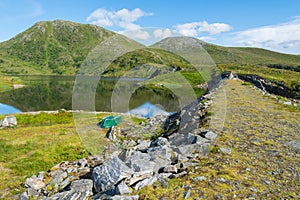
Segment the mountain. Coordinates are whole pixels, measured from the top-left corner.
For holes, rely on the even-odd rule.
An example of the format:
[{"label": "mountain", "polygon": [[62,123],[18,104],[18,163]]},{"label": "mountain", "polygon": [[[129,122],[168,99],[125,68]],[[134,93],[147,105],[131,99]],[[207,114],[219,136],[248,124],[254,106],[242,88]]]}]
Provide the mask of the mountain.
[{"label": "mountain", "polygon": [[[21,33],[9,40],[0,44],[0,59],[1,73],[20,74],[74,74],[87,56],[94,48],[106,39],[113,36],[125,39],[125,37],[97,26],[88,24],[82,24],[60,20],[56,20],[54,21],[47,21],[39,22],[35,24],[27,30]],[[130,45],[142,47],[143,45],[131,40],[126,40]]]},{"label": "mountain", "polygon": [[[210,64],[215,63],[217,67],[220,71],[230,71],[237,74],[248,74],[256,75],[269,80],[279,86],[284,84],[293,90],[299,91],[300,85],[300,56],[280,53],[258,48],[238,47],[224,47],[204,42],[195,38],[185,37],[175,37],[173,38],[166,38],[151,46],[154,48],[158,48],[169,49],[176,53],[179,49],[184,49],[184,51],[179,53],[185,58],[191,58],[187,60],[192,60],[197,58],[208,61]],[[202,49],[201,53],[200,45]]]},{"label": "mountain", "polygon": [[[188,69],[193,61],[205,60],[210,63],[215,63],[220,67],[234,67],[242,65],[265,66],[270,67],[274,69],[279,68],[297,71],[300,71],[300,56],[284,54],[256,48],[226,47],[219,46],[207,43],[197,39],[188,37],[181,37],[167,38],[147,48],[143,45],[124,36],[94,25],[78,23],[60,20],[39,22],[35,24],[27,30],[19,34],[8,41],[0,43],[0,74],[57,74],[70,75],[78,73],[91,74],[97,74],[104,72],[104,76],[115,76],[120,77],[127,71],[142,65],[151,68],[147,63],[157,64],[160,67],[167,67],[184,69]],[[206,51],[201,57],[197,57],[194,50],[200,46]],[[178,56],[175,49],[184,44],[186,45],[186,50]],[[102,69],[104,61],[112,64],[108,68]],[[121,45],[124,49],[117,49]],[[83,65],[85,69],[80,69]],[[117,39],[112,41],[111,38]],[[111,46],[111,42],[115,44]]]},{"label": "mountain", "polygon": [[[276,64],[296,66],[300,65],[300,56],[298,55],[285,54],[267,50],[258,48],[242,47],[225,47],[212,44],[204,42],[195,38],[185,37],[173,37],[171,38],[166,38],[152,45],[152,47],[157,48],[163,48],[165,49],[172,48],[174,49],[180,45],[186,44],[192,46],[196,43],[200,44],[203,48],[210,56],[216,64],[242,64],[265,65]],[[188,53],[192,53],[193,49],[191,47],[191,51]]]}]

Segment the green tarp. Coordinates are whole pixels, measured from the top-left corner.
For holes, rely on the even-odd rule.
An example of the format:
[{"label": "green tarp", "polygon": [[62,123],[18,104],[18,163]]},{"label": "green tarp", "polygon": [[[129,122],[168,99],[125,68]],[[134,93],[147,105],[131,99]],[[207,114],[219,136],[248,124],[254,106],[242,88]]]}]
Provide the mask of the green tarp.
[{"label": "green tarp", "polygon": [[115,126],[121,123],[122,121],[122,120],[121,116],[116,116],[114,117],[112,116],[108,116],[106,117],[98,124],[100,128],[112,128],[110,127]]}]

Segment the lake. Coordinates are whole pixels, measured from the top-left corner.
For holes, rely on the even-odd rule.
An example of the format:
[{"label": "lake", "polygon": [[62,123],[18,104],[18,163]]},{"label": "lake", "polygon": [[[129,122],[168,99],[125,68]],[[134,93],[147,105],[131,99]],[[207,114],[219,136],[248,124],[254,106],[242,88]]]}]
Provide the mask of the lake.
[{"label": "lake", "polygon": [[[94,103],[94,108],[91,110],[91,106],[86,110],[112,112],[112,101],[115,112],[126,112],[126,106],[115,106],[115,104],[126,104],[126,97],[129,98],[128,110],[139,106],[147,102],[158,105],[167,111],[172,112],[178,111],[180,107],[177,97],[170,91],[165,91],[143,87],[139,84],[145,80],[141,79],[124,79],[102,78],[99,82],[97,77],[86,77],[88,81],[84,83],[77,83],[76,87],[74,87],[75,77],[71,76],[19,76],[27,87],[0,93],[0,102],[7,105],[0,107],[0,110],[8,108],[4,106],[10,105],[11,111],[23,111],[56,110],[61,109],[72,110],[72,100],[80,101],[87,104]],[[91,97],[84,93],[87,91],[92,92],[94,91],[94,96]],[[96,87],[93,89],[91,85],[95,84],[96,81]],[[112,92],[119,94],[114,96]]]}]

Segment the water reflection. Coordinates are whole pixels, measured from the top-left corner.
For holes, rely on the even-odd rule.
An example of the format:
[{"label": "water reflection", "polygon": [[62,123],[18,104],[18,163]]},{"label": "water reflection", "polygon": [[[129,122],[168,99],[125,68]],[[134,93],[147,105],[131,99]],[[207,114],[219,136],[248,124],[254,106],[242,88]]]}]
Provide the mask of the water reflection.
[{"label": "water reflection", "polygon": [[[63,109],[72,110],[72,99],[74,83],[75,78],[71,76],[21,76],[26,86],[26,87],[19,89],[1,93],[0,96],[0,102],[11,105],[23,111],[54,110]],[[179,106],[178,101],[174,94],[170,91],[163,91],[137,86],[144,79],[122,79],[122,80],[106,78],[107,79],[101,78],[96,88],[95,97],[95,111],[111,111],[111,102],[112,92],[117,82],[121,83],[119,88],[126,93],[126,91],[131,91],[133,87],[137,88],[131,95],[129,105],[129,109],[134,108],[146,102],[148,102],[161,105],[165,110],[172,112],[179,110]],[[90,90],[91,85],[87,83],[80,86],[83,91]],[[93,99],[89,99],[87,100],[82,97],[82,101],[93,101]]]}]

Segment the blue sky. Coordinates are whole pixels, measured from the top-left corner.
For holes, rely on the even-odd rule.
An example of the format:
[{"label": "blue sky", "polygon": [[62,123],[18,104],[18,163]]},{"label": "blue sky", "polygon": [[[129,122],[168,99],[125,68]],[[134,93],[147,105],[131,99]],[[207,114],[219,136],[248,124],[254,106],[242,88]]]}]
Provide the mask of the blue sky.
[{"label": "blue sky", "polygon": [[152,30],[152,35],[158,40],[168,36],[177,35],[184,35],[191,36],[216,44],[230,46],[247,46],[260,47],[277,51],[289,53],[300,54],[300,0],[282,0],[268,1],[254,0],[250,1],[228,0],[175,0],[171,1],[155,0],[53,0],[0,0],[0,41],[4,41],[27,29],[35,23],[39,21],[60,19],[73,21],[81,23],[92,23],[106,28],[110,30],[125,34],[141,41],[145,40],[149,40],[149,30]]}]

